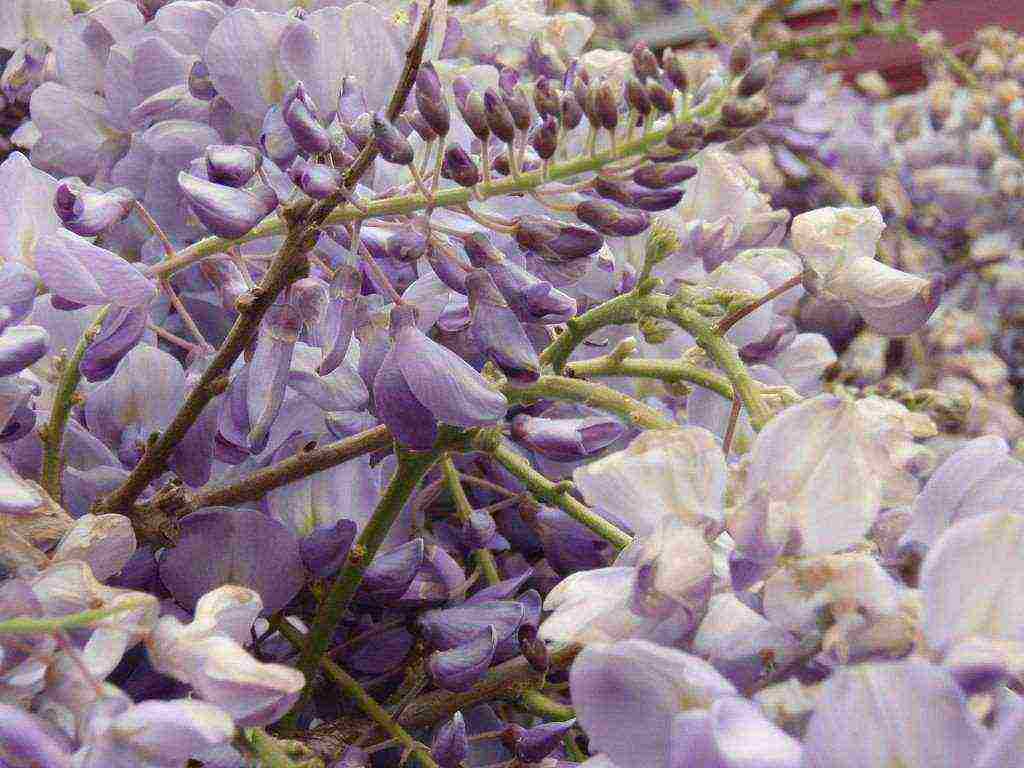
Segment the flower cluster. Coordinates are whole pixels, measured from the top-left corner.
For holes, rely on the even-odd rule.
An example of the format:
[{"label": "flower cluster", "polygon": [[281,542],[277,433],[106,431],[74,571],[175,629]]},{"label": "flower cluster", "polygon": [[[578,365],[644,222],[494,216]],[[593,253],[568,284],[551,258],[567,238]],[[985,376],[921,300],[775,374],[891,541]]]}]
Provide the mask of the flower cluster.
[{"label": "flower cluster", "polygon": [[[973,148],[1017,135],[1019,39],[984,36],[972,93],[992,83],[997,105],[956,102],[957,121],[930,120],[945,142],[912,137],[907,116],[940,98],[875,104],[746,35],[708,52],[594,48],[595,21],[530,0],[470,4],[264,0],[11,0],[0,12],[2,119],[0,245],[0,763],[16,766],[382,766],[414,761],[427,768],[701,767],[1009,765],[1020,737],[1021,597],[1024,469],[992,410],[963,412],[966,378],[998,404],[1007,378],[981,350],[1010,335],[1015,254],[1004,253],[1020,225],[1009,157],[978,161]],[[916,371],[894,359],[899,348],[936,354]],[[971,266],[952,271],[942,262],[962,246],[968,236]],[[923,158],[949,144],[948,171]]]}]

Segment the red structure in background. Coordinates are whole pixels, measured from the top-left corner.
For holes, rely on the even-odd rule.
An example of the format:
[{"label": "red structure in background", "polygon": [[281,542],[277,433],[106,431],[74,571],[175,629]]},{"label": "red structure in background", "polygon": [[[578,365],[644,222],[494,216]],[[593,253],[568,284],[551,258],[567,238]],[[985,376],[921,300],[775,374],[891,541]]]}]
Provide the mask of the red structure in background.
[{"label": "red structure in background", "polygon": [[[918,9],[919,28],[925,30],[938,30],[945,36],[947,43],[959,53],[968,53],[972,39],[979,29],[989,26],[1000,26],[1024,34],[1024,0],[925,0]],[[897,44],[881,39],[866,39],[856,43],[857,53],[834,63],[835,68],[851,78],[862,72],[878,69],[897,93],[909,92],[923,87],[925,83],[920,52],[914,44]],[[837,18],[836,11],[828,10],[787,19],[787,25],[796,31],[835,22]]]}]

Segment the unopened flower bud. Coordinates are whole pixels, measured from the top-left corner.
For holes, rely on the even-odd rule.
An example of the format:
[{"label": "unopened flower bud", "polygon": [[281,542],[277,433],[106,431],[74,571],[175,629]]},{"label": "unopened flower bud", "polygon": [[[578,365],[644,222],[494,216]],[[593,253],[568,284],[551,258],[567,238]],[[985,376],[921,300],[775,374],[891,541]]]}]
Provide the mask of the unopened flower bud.
[{"label": "unopened flower bud", "polygon": [[539,76],[559,79],[564,75],[567,69],[557,47],[538,38],[534,38],[531,42],[527,54],[527,64],[532,71]]},{"label": "unopened flower bud", "polygon": [[[438,138],[438,135],[418,110],[407,114],[400,115],[396,122],[396,127],[399,128],[400,132],[407,137],[412,131],[416,132],[424,142],[431,142]],[[402,123],[403,119],[409,131],[402,130]]]},{"label": "unopened flower bud", "polygon": [[766,118],[770,110],[768,102],[762,96],[745,99],[730,99],[723,104],[721,110],[721,119],[723,127],[732,128],[745,128],[752,127]]},{"label": "unopened flower bud", "polygon": [[682,163],[675,164],[653,164],[643,166],[635,171],[632,178],[635,183],[650,189],[663,189],[677,185],[695,176],[698,170],[695,166]]},{"label": "unopened flower bud", "polygon": [[667,210],[679,203],[683,193],[681,189],[670,188],[657,190],[653,190],[628,181],[614,181],[598,176],[595,182],[595,189],[601,196],[615,201],[626,207],[639,209],[651,212]]},{"label": "unopened flower bud", "polygon": [[427,239],[421,230],[406,229],[395,233],[388,237],[385,246],[387,256],[394,260],[402,262],[415,262],[426,254],[427,246]]},{"label": "unopened flower bud", "polygon": [[423,562],[425,550],[425,544],[422,538],[417,538],[386,553],[378,555],[367,568],[356,597],[362,602],[383,604],[401,597],[411,584]]},{"label": "unopened flower bud", "polygon": [[531,145],[539,157],[546,160],[554,156],[558,145],[558,124],[553,116],[547,115],[534,132],[531,138]]},{"label": "unopened flower bud", "polygon": [[646,90],[638,79],[631,77],[626,81],[626,96],[629,106],[642,116],[649,114],[652,108],[651,101]]},{"label": "unopened flower bud", "polygon": [[486,141],[489,137],[491,132],[488,120],[484,97],[478,91],[471,91],[459,106],[463,120],[475,136],[482,141]]},{"label": "unopened flower bud", "polygon": [[467,756],[468,750],[468,740],[465,722],[461,712],[456,712],[451,719],[440,727],[434,737],[431,747],[431,754],[434,760],[440,768],[459,768]]},{"label": "unopened flower bud", "polygon": [[476,511],[472,513],[463,525],[461,531],[464,543],[470,550],[484,549],[491,543],[497,531],[497,525],[489,513]]},{"label": "unopened flower bud", "polygon": [[326,129],[320,124],[316,116],[317,106],[306,91],[301,80],[286,95],[282,104],[282,112],[283,118],[298,146],[306,152],[313,154],[325,152],[330,148],[330,136]]},{"label": "unopened flower bud", "polygon": [[633,211],[611,202],[596,200],[586,200],[577,205],[575,213],[581,221],[603,234],[615,237],[626,237],[636,235],[644,231],[650,224],[650,218],[643,211]]},{"label": "unopened flower bud", "polygon": [[556,461],[577,461],[592,456],[617,440],[624,432],[623,424],[613,417],[599,416],[570,419],[553,419],[519,414],[512,420],[512,437],[518,442],[539,454]]},{"label": "unopened flower bud", "polygon": [[529,99],[521,85],[515,88],[512,93],[503,96],[503,101],[508,108],[514,124],[517,129],[521,131],[527,131],[533,122],[533,115]]},{"label": "unopened flower bud", "polygon": [[471,333],[485,356],[513,381],[519,383],[531,383],[537,380],[540,374],[540,365],[537,353],[520,321],[486,269],[478,268],[468,274],[465,280],[471,318]]},{"label": "unopened flower bud", "polygon": [[293,162],[288,172],[289,177],[305,194],[314,199],[325,199],[339,190],[343,181],[341,172],[334,167],[324,164],[310,162],[301,157],[297,157]]},{"label": "unopened flower bud", "polygon": [[742,97],[750,97],[764,90],[770,82],[776,69],[778,57],[773,53],[756,59],[737,86],[737,94]]},{"label": "unopened flower bud", "polygon": [[753,54],[753,42],[749,34],[743,34],[732,47],[729,56],[729,66],[731,73],[735,76],[740,75],[747,70],[751,62]]},{"label": "unopened flower bud", "polygon": [[248,183],[255,174],[260,164],[261,159],[257,151],[250,147],[239,145],[212,145],[206,148],[205,157],[207,175],[210,181],[234,187],[241,187]]},{"label": "unopened flower bud", "polygon": [[197,178],[183,171],[178,174],[178,183],[192,211],[202,224],[213,234],[230,239],[242,237],[277,207],[278,198],[270,187],[261,185],[253,189],[237,189]]},{"label": "unopened flower bud", "polygon": [[547,251],[568,258],[578,258],[595,254],[601,247],[604,241],[598,234],[587,228],[535,215],[523,215],[515,220],[514,236],[518,244],[525,249],[541,252]]},{"label": "unopened flower bud", "polygon": [[583,111],[574,93],[569,92],[563,95],[561,103],[561,124],[567,130],[575,129],[580,123],[583,117]]},{"label": "unopened flower bud", "polygon": [[266,113],[261,130],[260,139],[260,145],[266,155],[280,167],[288,167],[298,154],[299,148],[290,130],[284,121],[281,108],[274,104]]},{"label": "unopened flower bud", "polygon": [[426,122],[437,135],[443,136],[448,133],[450,125],[450,113],[438,75],[432,63],[428,62],[421,65],[417,73],[415,92],[415,97],[418,110]]},{"label": "unopened flower bud", "polygon": [[97,235],[126,218],[132,209],[134,198],[130,191],[120,188],[105,192],[101,192],[86,185],[77,178],[70,178],[60,182],[54,194],[54,211],[68,229],[77,234],[88,237]]},{"label": "unopened flower bud", "polygon": [[405,139],[393,124],[389,122],[382,112],[378,112],[372,117],[371,126],[379,154],[385,161],[398,165],[410,165],[414,158],[413,150],[407,139]]},{"label": "unopened flower bud", "polygon": [[646,89],[647,95],[651,103],[657,110],[663,114],[670,114],[674,111],[675,105],[674,95],[670,92],[659,81],[652,81],[647,84]]},{"label": "unopened flower bud", "polygon": [[474,639],[461,646],[445,651],[436,651],[428,659],[428,669],[435,684],[448,691],[459,692],[468,690],[485,674],[493,659],[498,642],[494,627],[490,625]]},{"label": "unopened flower bud", "polygon": [[518,74],[515,70],[508,67],[502,67],[499,72],[498,83],[499,92],[504,96],[511,96],[519,83],[519,78]]},{"label": "unopened flower bud", "polygon": [[372,115],[369,113],[364,113],[359,116],[350,124],[343,124],[343,129],[347,137],[357,149],[362,150],[369,142],[373,138],[372,123]]},{"label": "unopened flower bud", "polygon": [[511,112],[505,103],[493,89],[487,89],[483,96],[486,121],[491,132],[504,143],[511,143],[514,139],[516,127]]},{"label": "unopened flower bud", "polygon": [[535,107],[539,115],[543,118],[549,116],[559,117],[561,107],[560,98],[558,93],[547,78],[542,77],[535,82],[533,98]]},{"label": "unopened flower bud", "polygon": [[476,164],[460,144],[452,143],[446,149],[443,162],[442,175],[451,179],[461,186],[466,187],[472,187],[480,182],[480,174]]},{"label": "unopened flower bud", "polygon": [[658,78],[659,70],[657,59],[646,43],[642,41],[635,44],[631,52],[633,67],[636,77],[641,83],[649,79]]},{"label": "unopened flower bud", "polygon": [[[514,737],[509,732],[512,742],[511,750],[522,763],[532,764],[541,762],[561,744],[566,734],[576,723],[575,719],[545,723],[529,729],[518,727],[514,729]],[[503,740],[508,738],[503,733]]]},{"label": "unopened flower bud", "polygon": [[662,66],[666,76],[676,89],[685,94],[689,87],[689,82],[685,67],[677,54],[670,49],[666,49],[663,55]]},{"label": "unopened flower bud", "polygon": [[682,123],[671,130],[666,137],[666,144],[670,147],[683,151],[692,151],[704,145],[705,141],[706,128],[702,123],[694,122],[690,123]]}]

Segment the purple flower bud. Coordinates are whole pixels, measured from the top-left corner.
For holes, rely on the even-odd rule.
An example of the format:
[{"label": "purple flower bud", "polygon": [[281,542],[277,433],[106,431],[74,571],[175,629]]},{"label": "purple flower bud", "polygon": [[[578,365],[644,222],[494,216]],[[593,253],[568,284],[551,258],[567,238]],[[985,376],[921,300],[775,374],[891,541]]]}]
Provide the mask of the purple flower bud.
[{"label": "purple flower bud", "polygon": [[574,93],[570,92],[563,95],[561,105],[561,124],[567,130],[573,130],[579,125],[583,117],[583,110],[577,98]]},{"label": "purple flower bud", "polygon": [[559,117],[561,110],[561,103],[559,94],[555,89],[547,78],[540,77],[535,84],[533,98],[535,107],[539,115],[543,118],[548,116]]},{"label": "purple flower bud", "polygon": [[318,325],[324,318],[329,300],[328,287],[324,281],[315,277],[305,277],[292,284],[288,291],[289,303],[298,313],[302,323],[308,328]]},{"label": "purple flower bud", "polygon": [[472,334],[486,356],[513,381],[519,383],[528,383],[538,380],[540,373],[540,364],[534,347],[518,319],[486,269],[479,268],[473,270],[465,279],[472,322]]},{"label": "purple flower bud", "polygon": [[521,603],[509,600],[498,600],[487,602],[461,605],[448,608],[430,610],[420,616],[419,625],[427,641],[435,648],[441,650],[449,650],[465,644],[475,637],[485,628],[489,626],[495,629],[496,639],[499,643],[513,637],[525,618],[525,609]]},{"label": "purple flower bud", "polygon": [[349,549],[356,536],[357,530],[355,522],[342,518],[333,527],[317,529],[299,541],[300,554],[304,565],[316,578],[325,578],[338,571],[344,563]]},{"label": "purple flower bud", "polygon": [[635,171],[632,178],[635,183],[650,189],[663,189],[677,185],[695,176],[698,170],[696,166],[680,163],[676,164],[653,164],[643,166]]},{"label": "purple flower bud", "polygon": [[[419,111],[415,111],[407,114],[400,115],[395,124],[406,137],[414,130],[424,142],[430,142],[435,140],[439,137],[436,132],[428,123]],[[407,123],[406,127],[401,126],[403,120]]]},{"label": "purple flower bud", "polygon": [[491,132],[487,115],[487,109],[484,98],[478,91],[470,91],[459,105],[460,112],[465,123],[476,137],[482,141],[486,141],[489,137]]},{"label": "purple flower bud", "polygon": [[531,145],[540,158],[547,160],[553,157],[557,149],[558,143],[558,124],[555,118],[551,115],[546,115],[541,123],[535,130],[531,138]]},{"label": "purple flower bud", "polygon": [[527,51],[527,67],[540,77],[548,77],[558,80],[562,78],[566,71],[566,66],[555,46],[539,38],[533,38]]},{"label": "purple flower bud", "polygon": [[571,419],[551,419],[520,414],[512,420],[512,435],[516,440],[535,452],[556,461],[576,461],[593,455],[616,441],[623,435],[625,428],[616,418],[599,416]]},{"label": "purple flower bud", "polygon": [[273,105],[267,112],[264,118],[260,136],[260,145],[266,155],[280,167],[287,168],[298,154],[299,148],[289,128],[285,123],[280,107]]},{"label": "purple flower bud", "polygon": [[83,376],[90,382],[96,382],[108,379],[112,376],[120,360],[138,344],[146,328],[148,317],[148,313],[145,307],[114,307],[103,320],[99,332],[87,348],[79,366]]},{"label": "purple flower bud", "polygon": [[514,737],[512,750],[521,762],[532,763],[540,762],[559,746],[567,733],[576,723],[575,718],[567,721],[544,723],[529,729],[518,729]]},{"label": "purple flower bud", "polygon": [[474,639],[461,646],[445,651],[435,651],[428,659],[428,669],[435,684],[446,690],[460,692],[468,690],[485,675],[493,659],[497,644],[497,638],[493,627],[488,627]]},{"label": "purple flower bud", "polygon": [[248,436],[249,450],[254,453],[260,453],[266,446],[271,427],[281,408],[290,371],[292,355],[301,325],[301,318],[296,310],[289,305],[275,305],[268,310],[260,325],[260,329],[250,366],[247,389],[248,411],[251,428]]},{"label": "purple flower bud", "polygon": [[651,100],[647,91],[639,80],[631,77],[626,81],[626,96],[629,106],[642,116],[648,115],[652,108]]},{"label": "purple flower bud", "polygon": [[673,86],[681,92],[686,93],[689,87],[689,81],[687,73],[682,61],[678,55],[670,49],[665,49],[663,56],[662,66],[666,76]]},{"label": "purple flower bud", "polygon": [[721,125],[728,128],[746,128],[754,126],[768,116],[770,109],[768,102],[762,97],[743,99],[730,99],[723,104],[721,110]]},{"label": "purple flower bud", "polygon": [[127,217],[133,206],[134,197],[129,190],[120,188],[105,192],[100,192],[89,187],[76,178],[63,180],[57,187],[54,198],[54,210],[67,228],[76,234],[88,237],[98,235]]},{"label": "purple flower bud", "polygon": [[38,361],[47,353],[49,345],[49,334],[43,327],[32,325],[19,325],[6,328],[0,335],[0,376],[8,376],[16,374]]},{"label": "purple flower bud", "polygon": [[576,215],[581,221],[602,233],[609,236],[627,237],[639,234],[648,228],[650,224],[650,218],[643,211],[632,211],[614,203],[597,200],[586,200],[577,205]]},{"label": "purple flower bud", "polygon": [[356,77],[349,75],[343,78],[338,101],[337,119],[345,131],[344,126],[353,124],[361,116],[369,112],[363,88],[359,84]]},{"label": "purple flower bud", "polygon": [[233,187],[242,187],[252,179],[260,165],[261,157],[253,148],[239,145],[212,145],[206,149],[205,155],[207,175],[210,181]]},{"label": "purple flower bud", "polygon": [[363,580],[359,588],[358,597],[361,602],[384,604],[399,598],[405,593],[423,563],[425,547],[423,539],[417,538],[386,553],[378,555],[366,569]]},{"label": "purple flower bud", "polygon": [[311,154],[323,153],[330,149],[331,143],[330,135],[317,119],[317,106],[300,80],[285,96],[282,105],[283,119],[298,146],[304,151]]},{"label": "purple flower bud", "polygon": [[420,67],[417,73],[415,91],[415,98],[418,109],[423,118],[436,134],[443,136],[448,133],[450,125],[450,117],[448,105],[437,73],[432,63],[428,62]]},{"label": "purple flower bud", "polygon": [[691,122],[678,125],[670,131],[666,138],[666,143],[673,148],[685,151],[691,151],[705,145],[706,128],[702,122]]},{"label": "purple flower bud", "polygon": [[614,130],[618,124],[619,95],[611,82],[605,81],[596,90],[593,95],[594,105],[594,113],[600,122],[600,126],[610,131]]},{"label": "purple flower bud", "polygon": [[[492,170],[501,175],[506,176],[510,174],[510,169],[508,153],[502,153],[494,158],[492,162]],[[520,165],[520,170],[524,172],[528,172],[536,170],[540,167],[540,162],[530,150],[524,157]]]},{"label": "purple flower bud", "polygon": [[473,512],[462,526],[462,535],[465,546],[471,550],[486,548],[491,542],[497,531],[497,526],[490,514],[483,512]]},{"label": "purple flower bud", "polygon": [[499,95],[492,89],[487,89],[483,97],[486,121],[490,130],[498,138],[506,143],[510,143],[514,140],[516,126],[509,108]]},{"label": "purple flower bud", "polygon": [[742,97],[750,97],[764,90],[771,81],[778,63],[778,56],[775,52],[758,58],[740,80],[737,86],[737,94]]},{"label": "purple flower bud", "polygon": [[465,150],[459,144],[453,143],[448,145],[444,155],[442,175],[451,179],[461,186],[466,187],[474,187],[480,180],[480,175],[476,164]]},{"label": "purple flower bud", "polygon": [[217,91],[206,65],[202,60],[196,60],[193,64],[189,71],[187,79],[188,92],[195,98],[202,101],[212,101],[217,95]]},{"label": "purple flower bud", "polygon": [[540,252],[548,252],[567,258],[582,258],[596,253],[603,244],[603,239],[596,233],[589,229],[548,218],[532,215],[522,215],[515,220],[514,236],[518,244],[525,249]]},{"label": "purple flower bud", "polygon": [[342,126],[347,137],[357,149],[362,150],[369,142],[373,136],[372,123],[373,119],[371,113],[363,113],[350,124],[347,123]]},{"label": "purple flower bud", "polygon": [[505,96],[511,96],[519,83],[519,76],[516,70],[506,67],[502,67],[499,72],[498,82],[498,86],[501,94]]},{"label": "purple flower bud", "polygon": [[398,165],[408,165],[412,163],[414,156],[413,149],[409,143],[394,126],[390,123],[382,112],[378,112],[373,115],[371,126],[380,156],[386,161]]},{"label": "purple flower bud", "polygon": [[392,259],[403,262],[415,262],[426,254],[428,243],[426,236],[419,229],[406,229],[395,233],[388,237],[385,247],[387,256]]},{"label": "purple flower bud", "polygon": [[676,206],[683,197],[683,189],[659,189],[653,190],[628,181],[611,181],[598,176],[595,187],[599,194],[620,203],[625,206],[651,212],[667,210]]},{"label": "purple flower bud", "polygon": [[465,722],[461,712],[456,712],[451,719],[440,727],[434,737],[431,747],[431,755],[440,768],[458,768],[466,758],[468,751],[468,740]]},{"label": "purple flower bud", "polygon": [[633,68],[637,78],[642,82],[650,78],[657,78],[659,74],[659,69],[657,59],[645,41],[639,41],[634,46],[631,52]]},{"label": "purple flower bud", "polygon": [[503,417],[507,408],[506,398],[493,389],[483,377],[456,354],[429,339],[416,327],[414,309],[405,305],[397,305],[391,311],[391,332],[393,346],[384,359],[373,383],[374,398],[378,414],[399,441],[413,449],[425,449],[432,446],[437,436],[437,426],[439,422],[467,428],[492,424]]},{"label": "purple flower bud", "polygon": [[261,185],[252,190],[232,188],[201,179],[182,171],[178,175],[178,183],[193,212],[202,224],[213,234],[230,239],[242,237],[278,206],[277,196],[269,186]]},{"label": "purple flower bud", "polygon": [[508,108],[515,126],[519,131],[525,131],[529,129],[533,120],[533,115],[530,103],[523,86],[517,86],[512,93],[503,95],[503,101]]},{"label": "purple flower bud", "polygon": [[448,242],[441,243],[432,238],[427,254],[427,258],[434,272],[440,281],[453,290],[464,295],[466,291],[465,281],[468,267],[455,253]]},{"label": "purple flower bud", "polygon": [[288,171],[289,179],[307,195],[314,199],[326,199],[338,191],[342,185],[343,179],[342,173],[336,168],[322,163],[312,163],[301,157],[296,157]]},{"label": "purple flower bud", "polygon": [[673,113],[675,106],[674,94],[657,81],[651,81],[646,86],[646,92],[649,100],[654,107],[662,114],[669,114]]}]

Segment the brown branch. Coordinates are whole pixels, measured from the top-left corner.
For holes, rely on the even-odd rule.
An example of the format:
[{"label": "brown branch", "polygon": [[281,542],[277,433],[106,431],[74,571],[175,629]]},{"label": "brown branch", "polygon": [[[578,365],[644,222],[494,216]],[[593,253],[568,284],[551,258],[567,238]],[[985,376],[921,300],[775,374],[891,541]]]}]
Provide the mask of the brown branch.
[{"label": "brown branch", "polygon": [[[164,472],[173,451],[217,392],[216,381],[228,371],[252,340],[265,313],[286,287],[309,271],[306,255],[316,243],[320,227],[334,208],[345,201],[344,195],[339,193],[315,205],[307,201],[282,210],[282,216],[289,222],[287,236],[260,285],[252,290],[247,301],[241,306],[239,316],[217,354],[168,427],[148,449],[122,486],[94,505],[96,513],[119,512],[130,517],[141,538],[161,544],[173,544],[177,535],[177,524],[174,517],[153,507],[136,507],[135,502],[153,480]],[[404,106],[415,80],[429,33],[434,4],[431,0],[407,55],[405,67],[387,108],[387,117],[393,121]],[[375,160],[377,151],[375,142],[369,142],[345,175],[344,187],[351,189]],[[140,517],[138,509],[147,509],[146,517]]]}]

